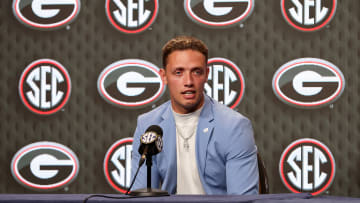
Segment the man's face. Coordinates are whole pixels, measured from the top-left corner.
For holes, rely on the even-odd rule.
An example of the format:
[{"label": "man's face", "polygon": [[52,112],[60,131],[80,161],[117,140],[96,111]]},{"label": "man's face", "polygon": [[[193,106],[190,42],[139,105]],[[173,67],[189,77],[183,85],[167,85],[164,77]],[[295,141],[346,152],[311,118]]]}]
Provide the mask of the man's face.
[{"label": "man's face", "polygon": [[201,107],[204,101],[203,90],[204,92],[204,85],[207,81],[209,70],[205,61],[205,57],[201,52],[189,49],[185,50],[178,50],[173,52],[168,56],[167,61],[166,70],[162,69],[160,70],[160,74],[164,83],[168,86],[169,92],[170,94],[172,107],[175,112],[182,114],[193,112]]}]

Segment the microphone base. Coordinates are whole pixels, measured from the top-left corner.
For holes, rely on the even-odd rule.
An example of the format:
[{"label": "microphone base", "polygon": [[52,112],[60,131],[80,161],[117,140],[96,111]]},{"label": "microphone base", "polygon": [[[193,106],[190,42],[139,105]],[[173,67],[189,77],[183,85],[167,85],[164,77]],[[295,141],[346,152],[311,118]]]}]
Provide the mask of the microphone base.
[{"label": "microphone base", "polygon": [[163,190],[152,188],[145,188],[136,190],[130,192],[129,195],[134,196],[148,197],[161,196],[169,196],[168,192]]}]

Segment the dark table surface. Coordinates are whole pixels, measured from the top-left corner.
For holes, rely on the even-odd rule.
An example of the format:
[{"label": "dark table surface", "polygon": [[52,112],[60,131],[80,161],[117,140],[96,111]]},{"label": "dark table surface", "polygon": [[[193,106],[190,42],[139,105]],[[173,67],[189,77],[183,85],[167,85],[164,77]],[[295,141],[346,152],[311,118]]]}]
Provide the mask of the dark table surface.
[{"label": "dark table surface", "polygon": [[82,203],[87,199],[86,203],[111,202],[155,202],[153,203],[164,202],[176,203],[185,202],[198,202],[202,203],[223,202],[229,203],[236,202],[253,202],[257,203],[268,202],[273,203],[277,202],[282,203],[298,203],[303,202],[316,203],[325,203],[332,202],[336,203],[351,202],[360,202],[360,198],[355,198],[336,196],[331,196],[323,195],[314,197],[310,194],[303,193],[297,194],[287,193],[289,194],[278,194],[256,195],[248,195],[244,196],[236,195],[175,195],[159,197],[140,197],[136,198],[118,194],[0,194],[0,202],[17,203],[38,203],[51,202],[58,203],[56,202],[69,203]]}]

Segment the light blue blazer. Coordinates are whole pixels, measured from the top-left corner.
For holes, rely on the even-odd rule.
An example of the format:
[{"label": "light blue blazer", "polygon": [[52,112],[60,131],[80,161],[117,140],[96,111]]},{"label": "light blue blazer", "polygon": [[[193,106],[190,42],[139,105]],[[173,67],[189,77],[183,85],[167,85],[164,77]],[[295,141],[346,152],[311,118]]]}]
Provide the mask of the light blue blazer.
[{"label": "light blue blazer", "polygon": [[[251,122],[239,113],[219,103],[206,95],[203,109],[200,115],[196,137],[196,157],[199,175],[204,189],[207,194],[258,194],[258,182],[257,149],[255,144]],[[163,130],[163,151],[153,157],[152,174],[152,188],[160,188],[166,190],[171,194],[176,194],[177,178],[176,137],[175,123],[170,102],[170,100],[157,108],[149,112],[139,116],[136,130],[134,136],[133,147],[131,176],[133,177],[137,169],[140,156],[138,150],[141,136],[150,125],[159,125]],[[132,189],[133,190],[147,187],[146,163],[141,168]]]}]

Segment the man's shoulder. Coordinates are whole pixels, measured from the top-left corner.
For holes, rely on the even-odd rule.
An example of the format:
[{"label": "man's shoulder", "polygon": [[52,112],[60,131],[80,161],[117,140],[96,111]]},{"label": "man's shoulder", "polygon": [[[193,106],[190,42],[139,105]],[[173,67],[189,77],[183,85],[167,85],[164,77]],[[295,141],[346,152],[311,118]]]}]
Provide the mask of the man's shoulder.
[{"label": "man's shoulder", "polygon": [[225,105],[213,100],[212,103],[213,103],[213,107],[214,115],[215,119],[220,120],[224,122],[232,121],[233,123],[234,119],[236,120],[250,120],[242,114],[230,108]]},{"label": "man's shoulder", "polygon": [[168,101],[155,108],[150,111],[149,111],[138,116],[139,121],[148,120],[156,120],[160,118],[168,109],[170,104],[170,101]]}]

